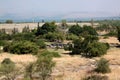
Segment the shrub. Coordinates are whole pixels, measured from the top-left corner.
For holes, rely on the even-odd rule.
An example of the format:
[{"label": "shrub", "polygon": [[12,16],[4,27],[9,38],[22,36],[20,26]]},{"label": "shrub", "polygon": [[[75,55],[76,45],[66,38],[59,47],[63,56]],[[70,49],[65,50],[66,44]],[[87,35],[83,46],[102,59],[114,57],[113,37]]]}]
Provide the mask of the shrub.
[{"label": "shrub", "polygon": [[108,47],[105,43],[95,42],[88,44],[84,54],[82,54],[82,56],[89,57],[96,57],[106,54]]},{"label": "shrub", "polygon": [[44,40],[40,39],[36,41],[36,44],[40,47],[38,48],[42,49],[46,48],[46,44],[45,44]]},{"label": "shrub", "polygon": [[14,22],[11,20],[6,20],[5,24],[6,23],[10,24]]},{"label": "shrub", "polygon": [[8,58],[6,58],[0,63],[3,64],[13,64],[15,63]]},{"label": "shrub", "polygon": [[59,53],[58,52],[54,52],[44,51],[37,56],[43,56],[56,57],[61,57]]},{"label": "shrub", "polygon": [[6,43],[6,41],[2,40],[0,40],[0,46],[4,46]]},{"label": "shrub", "polygon": [[36,71],[39,75],[39,80],[48,80],[51,76],[52,70],[55,65],[55,62],[53,62],[51,57],[47,56],[39,56],[36,62]]},{"label": "shrub", "polygon": [[97,68],[95,70],[96,72],[101,73],[107,73],[111,72],[110,68],[109,67],[109,62],[108,64],[109,61],[104,58],[101,58],[97,63]]},{"label": "shrub", "polygon": [[20,73],[20,70],[19,72],[20,69],[18,71],[18,68],[16,68],[15,63],[10,60],[9,58],[5,58],[2,62],[0,66],[0,75],[5,77],[4,78],[4,79],[1,78],[1,80],[11,80],[15,80],[16,76],[17,78]]},{"label": "shrub", "polygon": [[4,51],[11,52],[11,53],[24,54],[32,53],[35,54],[38,52],[38,47],[35,43],[28,41],[18,41],[20,42],[16,41],[11,42],[13,43],[7,45],[4,47]]}]

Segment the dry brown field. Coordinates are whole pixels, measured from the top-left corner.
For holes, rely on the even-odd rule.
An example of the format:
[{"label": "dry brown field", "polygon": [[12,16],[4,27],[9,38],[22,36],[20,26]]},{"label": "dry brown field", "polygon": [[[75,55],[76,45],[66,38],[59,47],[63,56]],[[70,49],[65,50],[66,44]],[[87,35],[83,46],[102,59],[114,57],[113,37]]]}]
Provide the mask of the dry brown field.
[{"label": "dry brown field", "polygon": [[[68,55],[66,51],[62,50],[58,50],[58,52],[63,56],[60,58],[55,58],[52,60],[56,62],[56,65],[54,69],[53,70],[52,76],[56,79],[54,80],[82,80],[80,79],[86,76],[86,75],[90,74],[89,72],[95,68],[96,59],[97,60],[101,59],[99,58],[101,57],[92,58],[92,59],[81,57],[80,55],[72,56]],[[106,55],[102,56],[103,57],[107,59],[108,60],[109,60],[110,67],[111,69],[111,73],[105,74],[103,74],[109,77],[109,80],[120,80],[120,75],[119,77],[120,71],[120,48],[119,48],[114,47],[109,49]],[[32,62],[36,60],[36,57],[32,55],[28,54],[24,55],[20,55],[7,53],[1,53],[0,56],[0,62],[5,58],[9,58],[13,61],[18,65],[21,66],[25,66],[23,65],[30,63],[28,62]],[[105,39],[101,38],[100,41],[104,41],[109,43],[113,43],[114,42],[119,43],[117,39],[118,38],[113,37],[109,37],[111,38]]]}]

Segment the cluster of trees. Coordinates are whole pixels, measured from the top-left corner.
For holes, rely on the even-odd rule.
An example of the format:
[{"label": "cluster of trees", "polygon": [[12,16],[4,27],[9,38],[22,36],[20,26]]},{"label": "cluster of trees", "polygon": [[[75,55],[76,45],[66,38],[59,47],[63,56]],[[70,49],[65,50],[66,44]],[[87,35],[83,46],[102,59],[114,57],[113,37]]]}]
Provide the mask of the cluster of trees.
[{"label": "cluster of trees", "polygon": [[[2,33],[1,31],[0,38],[1,46],[4,46],[4,50],[7,51],[14,53],[19,53],[26,54],[27,52],[30,53],[37,53],[37,50],[37,49],[46,48],[45,41],[53,42],[56,41],[61,42],[66,39],[67,40],[73,40],[73,43],[68,45],[66,48],[67,50],[67,48],[72,50],[72,53],[70,54],[81,54],[82,56],[91,57],[101,56],[101,55],[105,54],[108,48],[108,45],[103,43],[98,42],[98,40],[97,36],[98,36],[97,32],[93,27],[89,26],[84,26],[82,27],[77,24],[72,26],[68,26],[64,20],[61,25],[62,25],[62,27],[68,28],[68,32],[65,34],[59,31],[58,30],[57,26],[58,27],[55,23],[56,22],[48,22],[41,26],[40,27],[38,22],[38,28],[31,31],[30,31],[29,27],[27,27],[23,28],[22,33],[17,33],[14,29],[14,33],[12,34],[6,34],[3,29]],[[28,50],[24,52],[21,52],[21,48],[22,49]],[[29,47],[30,51],[26,48]],[[118,28],[118,33],[120,32]],[[11,49],[14,48],[15,48],[15,50]],[[118,38],[119,40],[119,36],[118,34]],[[5,44],[7,41],[7,45]],[[69,48],[67,47],[70,46]],[[35,50],[36,50],[36,51],[32,51]],[[18,43],[19,41],[19,45]],[[3,40],[5,41],[2,41]]]},{"label": "cluster of trees", "polygon": [[107,50],[109,49],[109,45],[106,43],[102,43],[98,42],[98,37],[90,35],[89,36],[82,38],[77,39],[75,40],[70,44],[68,45],[70,46],[66,46],[65,49],[68,50],[72,50],[72,53],[69,53],[73,55],[74,54],[79,54],[85,57],[95,57],[100,56],[106,54]]},{"label": "cluster of trees", "polygon": [[72,27],[69,29],[69,33],[70,33],[74,34],[78,36],[84,34],[94,35],[98,35],[95,29],[90,26],[87,26],[85,25],[82,27],[77,24],[77,25],[70,26]]}]

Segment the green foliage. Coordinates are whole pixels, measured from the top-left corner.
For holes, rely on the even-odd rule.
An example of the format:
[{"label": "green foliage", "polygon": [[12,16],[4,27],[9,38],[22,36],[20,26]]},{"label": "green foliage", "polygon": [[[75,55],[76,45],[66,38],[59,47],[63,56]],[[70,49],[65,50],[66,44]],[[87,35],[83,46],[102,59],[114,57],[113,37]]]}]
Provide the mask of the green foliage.
[{"label": "green foliage", "polygon": [[84,25],[83,28],[83,32],[86,32],[84,31],[88,32],[89,35],[98,35],[95,29],[90,26]]},{"label": "green foliage", "polygon": [[0,40],[11,40],[12,38],[10,34],[8,34],[0,33]]},{"label": "green foliage", "polygon": [[17,41],[15,40],[20,41],[25,40],[30,41],[34,41],[35,37],[36,36],[32,33],[20,33],[11,35],[12,36],[12,40],[14,40]]},{"label": "green foliage", "polygon": [[48,22],[43,25],[42,26],[41,28],[38,24],[38,26],[37,30],[35,34],[36,34],[36,36],[47,34],[49,32],[55,32],[56,31],[56,27],[57,27],[54,22],[48,23]]},{"label": "green foliage", "polygon": [[101,58],[97,63],[97,68],[95,70],[96,72],[101,73],[107,73],[111,72],[111,71],[109,67],[109,61],[104,58]]},{"label": "green foliage", "polygon": [[98,37],[94,36],[90,36],[92,35],[88,36],[87,36],[84,38],[74,40],[73,43],[66,46],[65,47],[66,50],[72,50],[72,53],[69,53],[73,55],[76,54],[80,54],[85,57],[89,57],[88,58],[100,56],[106,54],[106,53],[109,48],[109,44],[105,43],[102,43],[98,42]]},{"label": "green foliage", "polygon": [[8,42],[4,40],[0,40],[0,46],[5,46],[7,43]]},{"label": "green foliage", "polygon": [[[13,63],[9,58],[5,58],[1,63],[2,64],[14,64],[14,61]],[[14,65],[14,66],[15,66],[16,65]]]},{"label": "green foliage", "polygon": [[64,36],[60,33],[51,32],[47,32],[49,33],[45,35],[45,38],[49,41],[53,42],[54,41],[63,41],[64,40]]},{"label": "green foliage", "polygon": [[86,53],[82,54],[82,56],[89,57],[95,57],[100,56],[106,54],[108,48],[106,44],[98,42],[93,42],[89,44],[88,44],[84,52]]},{"label": "green foliage", "polygon": [[12,43],[5,46],[4,49],[6,51],[8,51],[12,53],[22,54],[26,54],[31,53],[36,54],[38,51],[38,47],[35,43],[27,41],[21,41],[17,42],[19,41],[16,41],[12,42]]},{"label": "green foliage", "polygon": [[40,80],[48,80],[46,79],[50,78],[51,75],[50,75],[52,72],[53,67],[55,66],[55,62],[53,62],[51,57],[49,56],[38,56],[38,60],[36,62],[36,72],[39,74]]},{"label": "green foliage", "polygon": [[79,39],[79,37],[73,34],[70,34],[66,35],[66,37],[67,40],[72,40]]},{"label": "green foliage", "polygon": [[61,57],[59,53],[57,52],[51,52],[44,50],[46,51],[44,51],[37,56],[43,56],[56,57]]},{"label": "green foliage", "polygon": [[10,24],[14,22],[11,20],[6,20],[5,24],[6,23]]},{"label": "green foliage", "polygon": [[36,44],[40,47],[38,48],[42,49],[46,48],[46,45],[44,41],[45,40],[39,39],[36,41]]},{"label": "green foliage", "polygon": [[69,33],[72,33],[78,36],[86,32],[88,35],[98,35],[95,29],[90,26],[85,26],[87,25],[83,26],[83,28],[77,24],[78,25],[74,25],[69,29]]},{"label": "green foliage", "polygon": [[76,25],[71,26],[71,28],[69,28],[69,33],[75,34],[75,35],[79,36],[80,34],[80,32],[81,34],[83,30],[82,27],[81,28],[78,24]]},{"label": "green foliage", "polygon": [[83,47],[82,43],[83,45],[83,40],[81,39],[77,39],[73,41],[74,46],[72,50],[72,53],[70,54],[81,54],[83,52],[82,45]]}]

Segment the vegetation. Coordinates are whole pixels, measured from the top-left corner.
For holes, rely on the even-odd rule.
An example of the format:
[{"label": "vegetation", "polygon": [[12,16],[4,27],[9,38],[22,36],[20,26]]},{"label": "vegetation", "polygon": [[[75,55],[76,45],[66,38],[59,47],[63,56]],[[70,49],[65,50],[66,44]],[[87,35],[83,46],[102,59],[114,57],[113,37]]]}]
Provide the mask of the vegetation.
[{"label": "vegetation", "polygon": [[13,20],[6,20],[5,24],[6,23],[10,24],[13,23]]},{"label": "vegetation", "polygon": [[111,72],[111,71],[109,67],[109,61],[104,58],[101,58],[97,63],[97,68],[95,70],[96,72],[101,73],[107,73]]},{"label": "vegetation", "polygon": [[[14,63],[15,62],[12,62],[9,58],[5,58],[2,62],[0,66],[0,75],[5,77],[3,78],[6,80],[15,80],[15,79],[19,74],[20,73],[18,69],[18,67],[17,69]],[[3,79],[2,78],[2,80],[3,80]]]},{"label": "vegetation", "polygon": [[46,47],[45,41],[42,39],[38,39],[36,42],[36,43],[39,47],[39,49],[45,49]]},{"label": "vegetation", "polygon": [[87,32],[87,34],[92,35],[98,35],[95,29],[90,26],[86,26],[86,25],[82,27],[77,24],[78,25],[74,25],[69,29],[69,33],[75,34],[75,35],[79,36],[79,35],[84,33]]},{"label": "vegetation", "polygon": [[18,41],[20,42],[16,41],[13,41],[13,42],[9,44],[4,47],[4,51],[10,52],[13,53],[22,54],[26,54],[30,53],[35,54],[38,52],[38,47],[35,43],[28,41]]},{"label": "vegetation", "polygon": [[[102,24],[97,28],[94,28],[90,26],[84,26],[82,27],[77,24],[72,26],[69,26],[65,23],[67,22],[63,20],[60,26],[55,25],[55,22],[46,22],[43,26],[39,26],[39,22],[37,29],[31,30],[30,31],[29,26],[23,28],[22,32],[20,34],[17,29],[14,28],[12,32],[12,34],[7,34],[5,31],[5,29],[0,30],[0,46],[3,46],[4,51],[9,52],[15,54],[37,54],[37,58],[38,57],[36,61],[28,64],[25,69],[25,78],[29,80],[33,80],[33,79],[36,74],[40,75],[37,77],[41,80],[46,80],[50,78],[51,76],[52,70],[55,65],[55,64],[52,60],[53,57],[61,57],[61,55],[59,53],[55,52],[50,52],[46,50],[46,41],[49,43],[53,42],[58,44],[63,42],[65,39],[66,43],[68,41],[67,45],[63,47],[65,48],[65,50],[73,51],[69,54],[73,55],[75,54],[80,55],[87,58],[98,57],[99,57],[107,53],[107,51],[109,48],[109,44],[105,43],[102,43],[97,40],[99,40],[98,36],[97,31],[108,31],[109,33],[104,36],[114,36],[118,35],[118,39],[120,42],[120,28],[118,27],[119,25],[113,22],[114,23],[108,23],[111,25],[105,24],[106,25]],[[17,71],[18,71],[14,63],[9,59],[6,59],[1,63],[0,68],[0,72],[1,76],[5,76],[5,79],[8,80],[12,79],[13,80],[15,79],[16,75],[18,75]],[[95,71],[99,73],[105,73],[110,72],[110,70],[108,62],[106,59],[102,58],[97,63]],[[107,78],[103,76],[97,75],[92,75],[87,77],[83,80],[107,80]],[[61,28],[63,31],[63,33],[60,29],[59,31],[57,27]],[[37,52],[40,51],[43,50],[43,52],[39,53]],[[118,29],[117,31],[116,33],[116,28]]]},{"label": "vegetation", "polygon": [[53,62],[51,57],[49,56],[39,56],[37,61],[36,64],[36,71],[39,75],[40,80],[46,80],[50,78],[52,76],[50,74],[52,73],[52,69],[55,65],[55,63]]},{"label": "vegetation", "polygon": [[55,32],[57,25],[56,27],[55,22],[47,23],[49,22],[45,23],[44,26],[43,24],[41,28],[38,24],[38,26],[37,30],[35,34],[36,34],[36,36],[47,34],[49,32]]},{"label": "vegetation", "polygon": [[[94,36],[88,36],[83,39],[84,38],[82,38],[74,40],[73,43],[68,45],[69,46],[64,48],[71,49],[72,51],[71,55],[72,53],[72,55],[75,54],[80,54],[85,57],[90,57],[88,58],[100,56],[106,54],[107,50],[109,49],[109,45],[107,44],[98,42],[98,37]],[[72,46],[73,45],[75,46]]]},{"label": "vegetation", "polygon": [[59,53],[57,52],[51,52],[44,50],[46,51],[44,51],[37,56],[43,56],[56,57],[61,57]]},{"label": "vegetation", "polygon": [[89,44],[88,44],[85,51],[84,52],[86,53],[82,54],[82,55],[86,57],[98,57],[102,55],[106,54],[107,50],[108,49],[106,44],[98,42],[94,42]]},{"label": "vegetation", "polygon": [[29,63],[25,68],[25,78],[29,80],[33,80],[33,75],[35,72],[35,63]]}]

